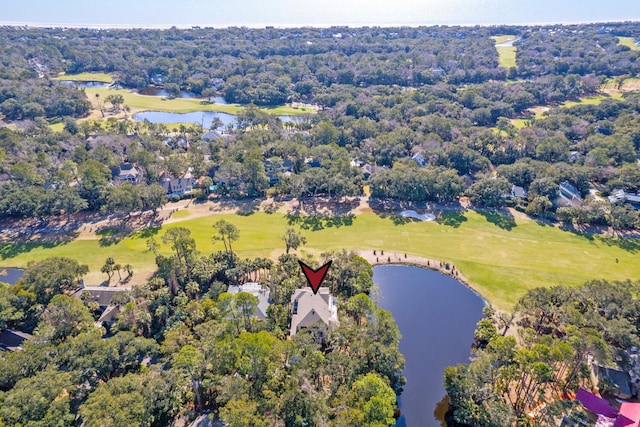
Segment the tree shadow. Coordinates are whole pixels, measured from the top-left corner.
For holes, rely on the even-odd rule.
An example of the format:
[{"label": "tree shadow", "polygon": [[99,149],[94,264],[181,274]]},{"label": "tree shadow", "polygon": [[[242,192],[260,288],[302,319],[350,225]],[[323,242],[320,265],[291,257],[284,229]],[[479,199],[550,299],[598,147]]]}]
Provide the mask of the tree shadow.
[{"label": "tree shadow", "polygon": [[616,237],[609,236],[601,238],[602,242],[609,246],[615,246],[620,248],[628,252],[633,253],[640,251],[640,239],[636,238],[622,237]]},{"label": "tree shadow", "polygon": [[558,227],[563,231],[568,232],[577,236],[580,237],[584,238],[590,241],[594,241],[594,237],[593,234],[576,228],[574,224],[563,224]]},{"label": "tree shadow", "polygon": [[34,228],[24,228],[20,232],[3,235],[0,244],[0,260],[10,259],[22,254],[27,253],[35,249],[49,249],[64,245],[74,240],[78,237],[78,230],[74,229],[68,229],[64,227],[38,229]]},{"label": "tree shadow", "polygon": [[158,234],[161,228],[160,226],[152,226],[136,233],[131,236],[132,238],[143,239],[147,239],[152,237]]},{"label": "tree shadow", "polygon": [[332,227],[339,228],[343,226],[352,226],[355,215],[351,214],[334,216],[304,215],[289,213],[286,214],[287,221],[290,226],[297,225],[302,229],[307,230],[316,231]]},{"label": "tree shadow", "polygon": [[504,230],[510,231],[517,226],[514,217],[510,213],[493,211],[482,210],[477,212],[484,217],[487,221]]},{"label": "tree shadow", "polygon": [[439,213],[436,217],[436,222],[439,224],[455,228],[459,228],[462,224],[468,220],[464,214],[464,211],[458,210],[453,211],[444,211]]}]

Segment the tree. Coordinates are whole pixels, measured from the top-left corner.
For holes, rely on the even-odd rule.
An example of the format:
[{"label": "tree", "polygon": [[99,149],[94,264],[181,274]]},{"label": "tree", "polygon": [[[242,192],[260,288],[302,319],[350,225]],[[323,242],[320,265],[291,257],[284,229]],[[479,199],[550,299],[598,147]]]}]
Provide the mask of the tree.
[{"label": "tree", "polygon": [[116,265],[114,260],[112,257],[108,257],[105,261],[105,263],[101,268],[101,272],[107,274],[108,278],[109,283],[111,279],[114,273],[113,273],[115,269],[115,265]]},{"label": "tree", "polygon": [[164,243],[171,243],[171,247],[175,252],[177,261],[186,267],[188,280],[190,280],[191,268],[196,252],[196,242],[191,236],[191,231],[184,227],[177,227],[168,230],[162,238]]},{"label": "tree", "polygon": [[213,241],[222,241],[226,251],[231,257],[233,264],[233,257],[232,242],[239,239],[239,229],[234,225],[223,219],[217,221],[213,226],[217,231],[218,235],[213,237]]},{"label": "tree", "polygon": [[291,249],[295,250],[302,245],[306,244],[306,238],[292,228],[287,228],[283,237],[282,236],[282,240],[284,240],[286,248],[286,254],[288,254]]},{"label": "tree", "polygon": [[202,375],[204,366],[204,355],[192,345],[186,345],[180,349],[180,350],[173,358],[173,364],[178,370],[183,372],[188,375],[191,387],[195,396],[196,407],[198,408],[202,405],[200,389],[200,382]]},{"label": "tree", "polygon": [[497,207],[503,205],[505,201],[504,195],[509,194],[510,186],[507,180],[501,177],[494,179],[483,179],[473,184],[467,191],[472,203],[477,206],[492,207]]},{"label": "tree", "polygon": [[3,425],[27,425],[37,427],[54,427],[74,424],[75,416],[71,411],[71,402],[75,393],[75,387],[72,382],[71,373],[53,369],[48,369],[36,373],[33,377],[25,378],[18,381],[12,389],[4,393],[0,410]]},{"label": "tree", "polygon": [[119,111],[120,107],[120,106],[124,104],[124,99],[123,95],[119,94],[110,94],[105,97],[105,101],[111,103],[115,111]]},{"label": "tree", "polygon": [[548,210],[552,208],[553,204],[546,196],[536,196],[527,206],[525,210],[528,215],[537,216],[545,218]]},{"label": "tree", "polygon": [[57,208],[65,212],[67,223],[70,219],[70,215],[86,209],[88,205],[87,201],[81,198],[76,187],[64,187],[56,191],[56,197],[55,202]]},{"label": "tree", "polygon": [[38,327],[38,335],[43,338],[58,342],[62,341],[68,337],[76,335],[93,327],[93,318],[85,305],[79,300],[73,297],[65,295],[55,295],[47,306],[42,316],[42,320]]},{"label": "tree", "polygon": [[154,420],[151,411],[152,407],[148,397],[149,391],[143,377],[137,374],[129,374],[123,377],[114,378],[107,382],[99,385],[88,397],[86,401],[80,406],[79,412],[85,425],[89,427],[113,427],[131,425],[146,427],[151,426]]},{"label": "tree", "polygon": [[[396,395],[392,388],[377,373],[370,373],[363,376],[354,382],[348,395],[347,400],[348,406],[351,410],[344,411],[338,415],[339,425],[350,426],[355,427],[364,425],[381,427],[395,425],[394,408],[396,404]],[[346,415],[345,423],[340,417]]]},{"label": "tree", "polygon": [[152,185],[142,187],[141,192],[141,197],[144,210],[145,209],[150,209],[155,212],[164,205],[168,201],[168,197],[166,191],[157,183],[150,184]]},{"label": "tree", "polygon": [[258,404],[247,395],[240,395],[228,401],[220,410],[220,418],[230,427],[268,427],[269,423],[264,418],[258,411]]},{"label": "tree", "polygon": [[88,266],[79,264],[77,261],[67,258],[61,257],[52,257],[29,265],[21,280],[22,286],[31,291],[36,295],[36,302],[46,305],[53,296],[68,291],[78,289],[78,280],[88,272]]}]

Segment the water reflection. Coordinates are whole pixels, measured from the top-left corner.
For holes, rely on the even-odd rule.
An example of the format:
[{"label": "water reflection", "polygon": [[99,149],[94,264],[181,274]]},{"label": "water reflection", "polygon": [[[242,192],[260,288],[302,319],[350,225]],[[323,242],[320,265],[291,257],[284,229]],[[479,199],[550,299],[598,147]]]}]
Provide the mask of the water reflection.
[{"label": "water reflection", "polygon": [[[379,287],[378,301],[380,306],[393,314],[402,336],[399,348],[406,358],[405,374],[407,383],[399,400],[401,415],[397,422],[396,427],[442,427],[443,401],[445,394],[443,383],[444,367],[467,362],[470,356],[470,348],[476,323],[482,316],[483,301],[478,295],[461,283],[450,277],[438,272],[410,266],[376,266],[374,270],[374,281]],[[434,415],[438,414],[438,421]]]}]

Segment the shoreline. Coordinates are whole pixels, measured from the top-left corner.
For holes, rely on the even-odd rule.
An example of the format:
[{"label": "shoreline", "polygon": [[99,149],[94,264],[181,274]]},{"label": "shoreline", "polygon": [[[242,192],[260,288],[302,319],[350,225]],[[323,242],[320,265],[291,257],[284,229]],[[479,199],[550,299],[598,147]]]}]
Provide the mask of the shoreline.
[{"label": "shoreline", "polygon": [[[391,266],[395,265],[404,266],[412,266],[436,271],[444,275],[448,276],[461,283],[481,298],[486,306],[490,305],[489,301],[477,290],[472,282],[464,276],[454,264],[433,259],[403,253],[393,252],[389,252],[375,255],[373,250],[358,250],[353,253],[363,258],[373,267],[378,266]],[[449,270],[445,267],[449,263]]]}]

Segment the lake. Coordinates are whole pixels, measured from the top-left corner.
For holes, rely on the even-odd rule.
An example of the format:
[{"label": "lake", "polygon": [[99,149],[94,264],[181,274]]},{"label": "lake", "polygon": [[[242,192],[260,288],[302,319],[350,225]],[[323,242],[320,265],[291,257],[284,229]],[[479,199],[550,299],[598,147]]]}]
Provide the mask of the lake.
[{"label": "lake", "polygon": [[95,81],[91,81],[69,80],[60,80],[60,84],[68,86],[72,86],[78,89],[95,88],[104,88],[108,87],[112,84],[110,83]]},{"label": "lake", "polygon": [[23,0],[3,2],[0,23],[40,25],[111,27],[188,27],[196,25],[218,27],[238,26],[259,27],[269,25],[287,27],[295,26],[368,25],[388,26],[415,25],[477,25],[564,23],[640,20],[640,10],[637,0],[620,0],[604,3],[600,0],[546,0],[528,1],[494,0],[370,0],[365,3],[359,1],[327,0],[319,2],[292,0],[241,0],[230,2],[203,0],[184,0],[178,3],[172,0],[111,0],[106,8],[103,4],[84,0]]},{"label": "lake", "polygon": [[446,395],[443,384],[443,373],[445,367],[469,361],[471,346],[476,323],[480,320],[485,302],[480,296],[458,281],[439,272],[411,266],[375,266],[373,279],[379,288],[378,302],[380,307],[390,311],[395,319],[402,336],[399,347],[406,360],[405,374],[407,382],[399,399],[401,414],[395,427],[438,427],[445,424],[434,416],[436,408]]},{"label": "lake", "polygon": [[[213,121],[217,116],[225,126],[230,124],[234,126],[237,122],[235,115],[225,113],[208,111],[199,111],[187,113],[180,113],[156,111],[144,111],[133,115],[134,120],[139,121],[149,120],[152,123],[162,123],[167,124],[178,123],[201,124],[205,129],[209,129]],[[283,122],[290,122],[294,123],[299,121],[302,122],[308,120],[307,116],[278,115],[277,117]]]},{"label": "lake", "polygon": [[236,117],[230,114],[217,112],[205,111],[201,111],[186,113],[179,113],[155,111],[144,111],[133,115],[134,120],[141,121],[148,120],[152,123],[162,123],[166,124],[171,123],[194,123],[201,124],[205,129],[209,129],[215,117],[219,118],[225,126],[227,125],[236,123]]},{"label": "lake", "polygon": [[[162,88],[151,86],[149,86],[137,92],[142,95],[153,96],[167,97],[171,97],[171,94],[166,90]],[[199,96],[194,93],[186,91],[180,91],[177,98],[195,98]]]},{"label": "lake", "polygon": [[0,268],[0,282],[9,283],[7,284],[15,285],[22,276],[24,274],[24,270],[20,269],[10,268]]}]

